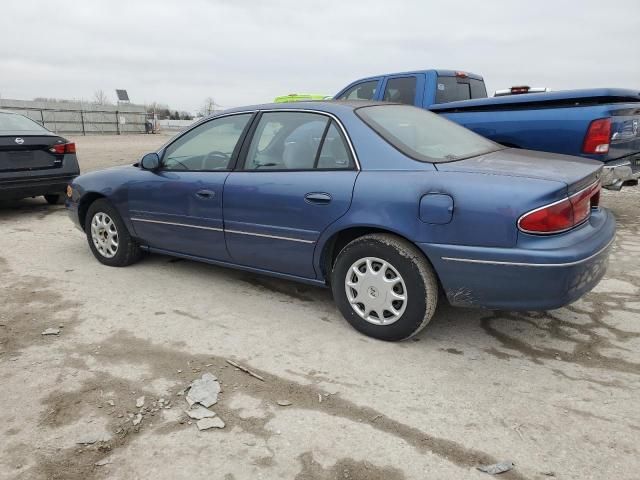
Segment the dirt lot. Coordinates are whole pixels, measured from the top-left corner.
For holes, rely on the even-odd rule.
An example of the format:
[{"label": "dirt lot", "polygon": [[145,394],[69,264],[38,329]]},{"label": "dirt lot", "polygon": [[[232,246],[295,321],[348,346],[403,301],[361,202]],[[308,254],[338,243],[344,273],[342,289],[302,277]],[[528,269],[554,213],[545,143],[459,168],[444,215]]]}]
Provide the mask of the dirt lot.
[{"label": "dirt lot", "polygon": [[[200,264],[153,255],[126,269],[105,268],[93,258],[82,234],[73,227],[62,207],[49,207],[39,198],[0,207],[0,478],[28,479],[339,479],[490,479],[475,467],[509,459],[517,465],[503,479],[638,479],[640,468],[640,242],[638,222],[640,188],[604,195],[604,204],[614,211],[620,226],[608,274],[595,291],[570,307],[548,312],[520,313],[456,309],[442,305],[431,323],[415,341],[393,344],[368,339],[352,330],[335,310],[329,291]],[[130,162],[167,140],[167,136],[76,137],[83,171]],[[226,428],[201,431],[184,414],[186,403],[181,391],[206,371],[218,376],[223,389],[212,409],[226,422]],[[230,358],[264,378],[263,382],[226,363]],[[46,328],[60,328],[60,335],[41,335]],[[141,417],[135,399],[146,397]]]}]

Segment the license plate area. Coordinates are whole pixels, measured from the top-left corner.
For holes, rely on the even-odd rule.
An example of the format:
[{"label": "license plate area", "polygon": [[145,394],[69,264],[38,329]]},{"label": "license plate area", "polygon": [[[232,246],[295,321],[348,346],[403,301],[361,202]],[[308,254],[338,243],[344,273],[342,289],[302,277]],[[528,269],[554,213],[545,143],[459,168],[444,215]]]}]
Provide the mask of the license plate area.
[{"label": "license plate area", "polygon": [[13,171],[28,170],[52,168],[60,165],[61,162],[57,161],[55,157],[44,152],[30,151],[14,151],[12,152],[4,152],[0,153],[0,171]]}]

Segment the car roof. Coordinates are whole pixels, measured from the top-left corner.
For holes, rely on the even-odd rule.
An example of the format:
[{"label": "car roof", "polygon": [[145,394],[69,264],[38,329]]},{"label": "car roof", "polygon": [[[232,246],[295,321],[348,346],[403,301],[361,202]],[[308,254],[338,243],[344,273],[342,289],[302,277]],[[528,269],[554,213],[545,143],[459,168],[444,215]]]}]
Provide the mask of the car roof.
[{"label": "car roof", "polygon": [[394,103],[386,102],[367,101],[359,100],[320,100],[316,101],[289,102],[279,103],[272,103],[253,105],[238,107],[215,113],[208,118],[235,113],[270,110],[316,110],[322,112],[337,114],[341,112],[350,111],[360,107],[383,105],[390,105]]}]

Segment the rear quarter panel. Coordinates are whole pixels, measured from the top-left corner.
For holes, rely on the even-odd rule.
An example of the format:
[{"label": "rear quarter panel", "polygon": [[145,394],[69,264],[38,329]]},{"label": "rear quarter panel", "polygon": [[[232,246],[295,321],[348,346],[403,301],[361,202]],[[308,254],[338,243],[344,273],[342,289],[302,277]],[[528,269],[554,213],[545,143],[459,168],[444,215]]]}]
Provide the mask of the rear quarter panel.
[{"label": "rear quarter panel", "polygon": [[[393,232],[415,243],[424,243],[450,245],[471,245],[481,247],[514,247],[518,240],[517,219],[524,213],[547,203],[553,202],[566,195],[566,183],[547,180],[461,172],[439,172],[429,164],[430,169],[407,171],[361,171],[356,181],[351,207],[347,213],[324,231],[318,241],[319,247],[315,253],[315,263],[319,270],[323,247],[332,236],[342,230],[353,227],[373,227]],[[420,219],[420,199],[428,193],[440,193],[452,196],[454,207],[451,221],[445,224],[428,223]]]}]

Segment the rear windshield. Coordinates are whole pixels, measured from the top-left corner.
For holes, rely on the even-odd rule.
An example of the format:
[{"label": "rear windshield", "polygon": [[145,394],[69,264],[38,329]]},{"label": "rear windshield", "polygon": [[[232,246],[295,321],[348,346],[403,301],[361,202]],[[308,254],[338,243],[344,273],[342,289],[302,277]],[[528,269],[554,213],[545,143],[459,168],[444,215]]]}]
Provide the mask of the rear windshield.
[{"label": "rear windshield", "polygon": [[416,160],[433,163],[452,161],[479,155],[502,149],[503,147],[456,124],[438,115],[416,107],[404,105],[379,105],[358,108],[355,113],[368,125],[388,142],[406,155]]},{"label": "rear windshield", "polygon": [[16,131],[35,132],[39,133],[48,131],[36,122],[22,115],[9,113],[0,112],[0,132],[5,131]]},{"label": "rear windshield", "polygon": [[486,89],[483,80],[450,76],[438,76],[437,82],[435,103],[446,103],[456,101],[483,98],[487,97]]}]

